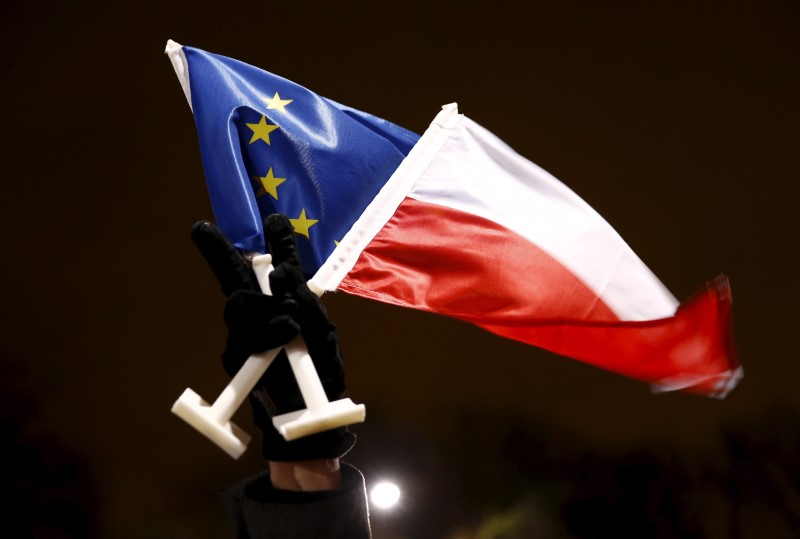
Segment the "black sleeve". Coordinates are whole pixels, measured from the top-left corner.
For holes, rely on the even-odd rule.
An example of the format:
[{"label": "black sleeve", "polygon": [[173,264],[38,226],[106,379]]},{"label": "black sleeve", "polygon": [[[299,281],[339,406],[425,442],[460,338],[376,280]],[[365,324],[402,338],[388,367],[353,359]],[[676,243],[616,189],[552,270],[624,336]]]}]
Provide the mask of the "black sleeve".
[{"label": "black sleeve", "polygon": [[356,468],[342,463],[342,487],[336,490],[313,492],[292,492],[273,488],[267,472],[261,473],[227,489],[224,494],[225,505],[235,530],[237,539],[367,539],[371,537],[364,479],[362,475]]}]

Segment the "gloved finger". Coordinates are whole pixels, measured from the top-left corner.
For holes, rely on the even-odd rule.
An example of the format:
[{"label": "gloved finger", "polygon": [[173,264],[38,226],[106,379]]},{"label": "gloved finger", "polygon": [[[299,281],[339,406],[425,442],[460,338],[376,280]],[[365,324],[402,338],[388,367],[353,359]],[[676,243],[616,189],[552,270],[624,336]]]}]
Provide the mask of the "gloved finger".
[{"label": "gloved finger", "polygon": [[265,237],[273,258],[273,264],[275,267],[285,264],[299,269],[301,266],[296,243],[294,229],[290,221],[285,215],[277,214],[272,214],[264,221]]},{"label": "gloved finger", "polygon": [[251,349],[251,353],[261,352],[282,346],[286,344],[296,337],[300,332],[300,328],[296,321],[289,316],[283,315],[272,319],[259,331],[251,334],[243,341],[250,344]]},{"label": "gloved finger", "polygon": [[192,240],[209,266],[221,286],[223,294],[227,297],[234,291],[242,289],[249,290],[260,290],[255,275],[240,252],[233,246],[216,225],[208,221],[199,221],[192,226],[191,233]]},{"label": "gloved finger", "polygon": [[227,374],[232,377],[236,375],[248,358],[253,354],[281,347],[296,337],[299,333],[299,327],[290,317],[286,317],[281,320],[276,320],[274,324],[268,327],[268,331],[243,334],[229,333],[225,349],[222,355],[222,363]]},{"label": "gloved finger", "polygon": [[287,263],[283,263],[276,266],[269,276],[271,291],[277,297],[290,297],[296,294],[299,288],[305,285],[305,280],[299,267]]},{"label": "gloved finger", "polygon": [[224,319],[229,331],[228,340],[223,358],[223,362],[227,372],[231,375],[235,374],[250,354],[261,352],[285,345],[300,333],[300,325],[293,316],[298,307],[290,302],[283,302],[255,291],[237,290],[225,302]]},{"label": "gloved finger", "polygon": [[246,290],[235,290],[226,302],[223,315],[224,320],[230,332],[250,338],[248,334],[264,333],[272,321],[276,319],[294,318],[298,310],[296,303],[283,301],[275,297],[264,295],[259,292]]},{"label": "gloved finger", "polygon": [[297,336],[300,332],[299,326],[290,316],[282,316],[272,319],[257,331],[235,332],[229,332],[228,340],[223,357],[223,365],[227,373],[232,377],[236,374],[250,355],[281,347],[285,345]]}]

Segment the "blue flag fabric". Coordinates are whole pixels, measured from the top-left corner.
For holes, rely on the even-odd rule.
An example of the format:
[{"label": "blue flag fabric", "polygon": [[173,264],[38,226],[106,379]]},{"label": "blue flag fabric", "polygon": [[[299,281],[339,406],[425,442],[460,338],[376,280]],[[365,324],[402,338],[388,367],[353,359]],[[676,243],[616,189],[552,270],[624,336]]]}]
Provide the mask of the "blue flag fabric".
[{"label": "blue flag fabric", "polygon": [[236,246],[247,251],[265,252],[262,220],[271,213],[283,213],[290,218],[295,228],[304,273],[313,275],[365,209],[419,139],[419,135],[384,120],[324,98],[293,82],[233,59],[189,47],[182,47],[188,67],[190,102],[195,118],[205,176],[216,223]]}]

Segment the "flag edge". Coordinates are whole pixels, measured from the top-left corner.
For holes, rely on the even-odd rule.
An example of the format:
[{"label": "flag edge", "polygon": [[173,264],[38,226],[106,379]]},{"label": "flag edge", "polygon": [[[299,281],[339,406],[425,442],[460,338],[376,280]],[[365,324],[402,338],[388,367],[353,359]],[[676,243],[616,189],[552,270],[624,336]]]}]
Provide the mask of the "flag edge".
[{"label": "flag edge", "polygon": [[423,173],[464,116],[458,113],[457,104],[453,103],[443,106],[428,128],[384,185],[309,282],[311,286],[324,291],[333,291],[337,289],[348,273],[355,265],[362,252],[389,220]]}]

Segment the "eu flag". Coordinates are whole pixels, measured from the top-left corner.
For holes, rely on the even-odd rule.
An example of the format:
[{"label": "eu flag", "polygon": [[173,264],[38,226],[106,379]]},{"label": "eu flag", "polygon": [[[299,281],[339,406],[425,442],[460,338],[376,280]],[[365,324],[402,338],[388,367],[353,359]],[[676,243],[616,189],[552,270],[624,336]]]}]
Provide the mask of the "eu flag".
[{"label": "eu flag", "polygon": [[246,251],[266,252],[261,220],[269,214],[282,213],[290,218],[295,228],[304,271],[313,276],[418,140],[418,135],[387,121],[324,98],[293,82],[236,60],[169,41],[166,51],[174,65],[194,114],[207,186],[216,222],[236,246]]}]

